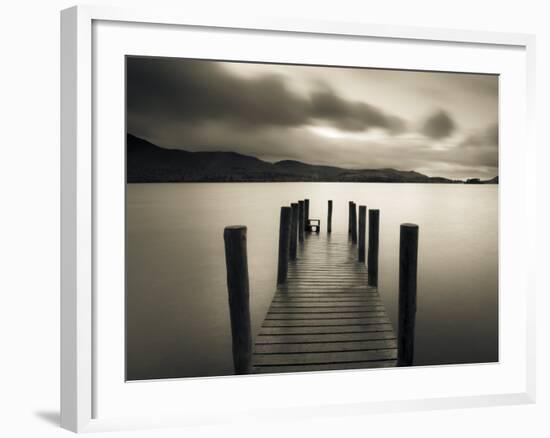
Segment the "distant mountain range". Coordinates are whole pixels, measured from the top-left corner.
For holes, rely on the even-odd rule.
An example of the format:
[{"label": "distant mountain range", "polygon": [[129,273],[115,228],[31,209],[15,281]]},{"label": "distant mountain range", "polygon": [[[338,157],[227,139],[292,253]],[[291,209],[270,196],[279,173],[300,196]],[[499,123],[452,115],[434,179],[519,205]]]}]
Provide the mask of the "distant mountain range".
[{"label": "distant mountain range", "polygon": [[[191,152],[182,150],[162,148],[131,134],[127,134],[127,183],[173,182],[374,182],[397,183],[462,183],[464,182],[440,177],[430,177],[414,171],[402,171],[394,169],[347,169],[329,166],[312,165],[297,161],[288,160],[270,163],[254,157],[232,152]],[[468,180],[467,183],[476,184],[498,183],[498,176],[491,180],[483,181],[476,179]]]}]

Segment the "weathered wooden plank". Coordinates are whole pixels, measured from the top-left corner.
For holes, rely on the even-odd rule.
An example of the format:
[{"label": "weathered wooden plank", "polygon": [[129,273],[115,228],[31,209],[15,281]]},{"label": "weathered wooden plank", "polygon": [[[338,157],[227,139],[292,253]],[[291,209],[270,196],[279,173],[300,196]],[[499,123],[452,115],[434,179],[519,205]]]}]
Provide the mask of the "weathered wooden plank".
[{"label": "weathered wooden plank", "polygon": [[373,301],[381,301],[379,296],[376,294],[359,294],[340,292],[328,292],[324,294],[310,294],[295,292],[283,292],[281,293],[277,293],[274,298],[289,299],[296,299],[313,300],[325,298],[329,299],[332,298],[354,298],[365,299]]},{"label": "weathered wooden plank", "polygon": [[[274,302],[268,310],[268,312],[281,312],[285,313],[285,309],[293,310],[293,311],[303,309],[313,311],[309,313],[317,311],[314,309],[319,309],[319,312],[323,312],[326,306],[310,306],[307,304],[318,303],[315,301],[306,301],[283,300]],[[384,312],[385,310],[384,306],[380,300],[363,300],[360,307],[367,307],[367,309],[361,309],[361,311],[369,311]],[[338,307],[346,307],[355,308],[357,303],[346,301],[324,301],[317,304],[327,304],[325,305],[337,308],[331,312],[338,312]],[[348,308],[347,312],[354,311],[349,309]],[[287,312],[292,313],[294,312]]]},{"label": "weathered wooden plank", "polygon": [[341,293],[372,294],[377,293],[377,290],[373,288],[367,289],[363,284],[314,284],[316,285],[305,284],[301,282],[297,282],[296,284],[286,284],[279,287],[277,291],[285,293],[291,292],[300,293],[312,293],[321,294],[333,292]]},{"label": "weathered wooden plank", "polygon": [[273,296],[279,298],[300,298],[309,299],[313,300],[317,298],[354,298],[363,299],[380,300],[380,296],[378,294],[370,293],[359,293],[342,290],[338,291],[316,292],[308,293],[304,291],[280,291]]},{"label": "weathered wooden plank", "polygon": [[319,313],[327,313],[325,314],[344,312],[371,311],[374,311],[383,309],[383,306],[366,306],[336,307],[314,308],[305,308],[303,307],[297,308],[290,306],[285,307],[271,307],[268,312],[269,314],[282,313],[298,313],[302,314]]},{"label": "weathered wooden plank", "polygon": [[363,271],[358,270],[349,268],[345,268],[345,270],[331,270],[323,269],[319,268],[318,270],[309,268],[307,270],[303,270],[299,272],[289,271],[288,281],[300,280],[305,279],[315,280],[318,278],[312,278],[311,275],[318,276],[319,279],[324,277],[328,278],[338,278],[359,279],[363,279],[367,277],[367,273]]},{"label": "weathered wooden plank", "polygon": [[337,310],[328,312],[320,310],[312,309],[312,311],[306,311],[302,312],[298,311],[294,307],[287,309],[272,308],[267,312],[266,318],[278,315],[302,315],[302,318],[312,319],[316,317],[321,318],[329,316],[334,316],[338,314],[345,315],[347,314],[348,316],[355,313],[364,315],[363,317],[373,316],[372,313],[381,313],[385,315],[385,310],[382,306],[378,306],[370,309],[357,311],[355,308],[341,312]]},{"label": "weathered wooden plank", "polygon": [[280,287],[277,292],[281,294],[292,294],[297,295],[301,294],[308,295],[318,295],[322,294],[325,295],[333,293],[336,294],[354,294],[362,296],[374,295],[379,296],[379,295],[375,289],[366,289],[358,287],[349,288],[345,287],[325,287],[327,288],[320,287],[310,288],[296,287],[294,288]]},{"label": "weathered wooden plank", "polygon": [[[275,310],[281,307],[290,307],[296,309],[317,307],[319,306],[310,306],[310,304],[324,304],[328,307],[384,307],[383,303],[379,299],[363,300],[355,303],[347,300],[343,301],[344,300],[319,301],[319,302],[312,300],[292,300],[290,299],[286,300],[282,300],[274,301],[269,310]],[[322,307],[319,311],[323,311]]]},{"label": "weathered wooden plank", "polygon": [[362,304],[375,302],[380,300],[375,298],[363,297],[358,297],[356,296],[352,297],[314,298],[298,298],[287,296],[277,296],[271,303],[287,303],[293,305],[293,304],[308,303],[364,303]]},{"label": "weathered wooden plank", "polygon": [[367,311],[365,312],[329,313],[311,313],[307,314],[297,313],[269,313],[266,317],[265,321],[272,320],[308,320],[323,319],[327,320],[338,319],[348,319],[361,318],[367,316],[386,317],[386,312],[382,311]]},{"label": "weathered wooden plank", "polygon": [[383,306],[379,304],[367,304],[358,302],[353,304],[347,303],[303,303],[290,305],[275,303],[270,307],[270,310],[294,310],[292,311],[302,310],[306,311],[309,309],[312,311],[328,311],[351,310],[361,309],[362,310],[375,310]]},{"label": "weathered wooden plank", "polygon": [[[315,285],[323,286],[328,284],[328,286],[346,287],[355,287],[363,290],[376,290],[376,287],[369,286],[365,289],[367,277],[367,275],[354,275],[354,280],[350,281],[343,279],[335,279],[325,278],[326,273],[311,273],[307,275],[315,277],[317,278],[311,281],[301,278],[295,278],[288,280],[283,284],[279,285],[280,288],[297,287],[305,285],[306,286],[317,286]],[[345,284],[341,283],[345,280]]]},{"label": "weathered wooden plank", "polygon": [[[357,265],[351,257],[348,259],[344,259],[343,256],[335,255],[334,257],[324,258],[320,256],[312,254],[310,250],[306,253],[304,249],[301,254],[311,257],[317,257],[317,261],[313,262],[303,258],[297,261],[293,261],[288,266],[298,271],[302,269],[317,269],[324,266],[328,269],[335,270],[338,268],[352,269],[357,271],[366,272],[367,270],[365,265]],[[337,263],[331,265],[328,263]]]},{"label": "weathered wooden plank", "polygon": [[365,287],[365,280],[367,280],[367,275],[362,273],[351,273],[344,275],[336,274],[332,275],[330,272],[322,271],[317,272],[308,272],[307,275],[301,275],[289,274],[286,285],[298,286],[302,284],[312,285],[329,283],[330,284],[340,284],[343,282],[347,285],[355,285],[359,287]]},{"label": "weathered wooden plank", "polygon": [[[334,254],[328,257],[324,257],[319,254],[313,254],[310,248],[303,248],[302,255],[309,258],[302,257],[300,260],[293,261],[289,266],[295,269],[296,272],[302,269],[318,269],[324,266],[328,269],[335,270],[338,268],[343,268],[345,269],[366,272],[367,270],[366,265],[357,265],[354,259],[348,256],[349,255]],[[311,261],[310,257],[315,257],[316,261]]]},{"label": "weathered wooden plank", "polygon": [[292,315],[303,315],[304,318],[310,318],[317,314],[321,316],[324,315],[346,314],[358,313],[367,314],[372,313],[385,312],[384,306],[371,306],[355,307],[357,306],[345,307],[324,308],[318,307],[310,308],[287,306],[289,307],[271,307],[266,315],[279,315],[283,314]]},{"label": "weathered wooden plank", "polygon": [[352,289],[357,290],[366,291],[364,284],[367,281],[365,277],[364,281],[356,281],[352,282],[344,281],[323,281],[323,279],[314,282],[304,281],[294,281],[296,282],[289,281],[281,288],[282,290],[286,289],[301,290],[299,289],[322,290],[327,290],[331,289],[346,290]]},{"label": "weathered wooden plank", "polygon": [[[365,269],[365,265],[354,265],[354,261],[349,253],[332,253],[328,255],[322,255],[322,248],[317,251],[308,244],[307,252],[303,254],[307,254],[308,258],[303,258],[292,265],[300,268],[303,266],[318,266],[330,262],[334,262],[338,263],[338,266],[351,266],[358,268]],[[333,268],[337,265],[327,265],[328,268]]]},{"label": "weathered wooden plank", "polygon": [[298,282],[295,284],[286,284],[278,288],[278,291],[286,293],[290,292],[301,293],[299,292],[308,293],[328,293],[332,292],[343,293],[371,294],[376,293],[376,289],[367,289],[363,284],[344,284],[340,283],[330,284],[321,284],[323,283],[315,284],[307,284],[302,282]]},{"label": "weathered wooden plank", "polygon": [[365,288],[365,283],[367,279],[367,275],[339,276],[335,275],[331,277],[330,273],[309,273],[307,277],[303,277],[291,276],[284,285],[288,286],[296,286],[305,285],[309,286],[322,285],[353,286]]},{"label": "weathered wooden plank", "polygon": [[[365,276],[368,272],[365,266],[357,266],[355,261],[351,260],[345,263],[329,260],[316,264],[302,264],[299,259],[298,261],[293,261],[289,263],[289,271],[296,275],[307,272],[320,271],[344,274],[350,274],[357,273]],[[301,256],[304,256],[303,252]]]},{"label": "weathered wooden plank", "polygon": [[292,372],[330,371],[337,370],[355,369],[376,368],[380,368],[395,367],[395,361],[380,360],[382,361],[357,362],[341,363],[327,364],[305,365],[277,366],[259,366],[255,367],[255,373],[264,374]]},{"label": "weathered wooden plank", "polygon": [[381,317],[377,316],[370,317],[369,315],[361,318],[335,319],[303,319],[299,320],[285,319],[266,319],[264,322],[263,327],[320,327],[339,326],[337,327],[360,325],[368,325],[390,323],[386,316]]},{"label": "weathered wooden plank", "polygon": [[322,265],[314,266],[306,266],[300,265],[295,269],[292,261],[289,265],[289,271],[294,275],[299,275],[303,276],[307,273],[318,272],[335,273],[333,274],[347,275],[351,276],[356,274],[367,275],[367,271],[365,267],[360,268],[351,264],[344,266],[340,264],[337,266],[329,266],[330,261],[326,261]]},{"label": "weathered wooden plank", "polygon": [[[347,266],[339,266],[339,270],[329,264],[334,262],[327,261],[322,265],[318,267],[308,267],[300,266],[299,271],[292,268],[292,265],[289,266],[289,274],[299,277],[305,277],[309,274],[316,273],[314,274],[319,275],[329,277],[333,274],[345,277],[354,278],[361,278],[366,277],[368,273],[365,268],[359,269],[351,265]],[[310,278],[311,280],[315,280],[315,278]]]},{"label": "weathered wooden plank", "polygon": [[306,343],[337,343],[384,339],[391,339],[396,340],[396,336],[392,330],[385,330],[387,331],[334,334],[316,334],[294,335],[261,335],[256,338],[256,346],[260,345],[279,344]]},{"label": "weathered wooden plank", "polygon": [[[326,272],[330,272],[344,274],[357,274],[366,275],[368,272],[365,267],[359,267],[353,264],[356,262],[351,261],[346,264],[330,261],[323,262],[317,265],[300,265],[298,260],[298,266],[294,265],[293,262],[289,264],[289,268],[293,274],[298,275],[307,272],[321,271]],[[331,265],[331,263],[337,263],[337,265]]]},{"label": "weathered wooden plank", "polygon": [[324,281],[329,281],[335,283],[339,281],[345,281],[348,283],[357,283],[364,286],[364,281],[367,277],[366,273],[357,272],[341,273],[333,273],[320,270],[317,272],[312,271],[298,274],[290,273],[286,281],[290,284],[306,282],[304,283],[318,283]]},{"label": "weathered wooden plank", "polygon": [[[328,260],[323,262],[312,264],[301,264],[300,261],[290,263],[289,268],[295,273],[303,272],[308,271],[325,270],[329,270],[333,272],[356,272],[364,274],[368,272],[365,266],[359,266],[355,265],[355,261],[351,260],[345,263],[334,261]],[[340,271],[341,268],[344,271]]]},{"label": "weathered wooden plank", "polygon": [[377,360],[395,360],[397,356],[397,349],[391,348],[392,349],[369,350],[345,352],[311,353],[301,353],[262,355],[254,355],[254,365],[272,366],[276,365],[319,364],[341,363],[352,362],[363,362]]},{"label": "weathered wooden plank", "polygon": [[302,253],[310,257],[315,257],[319,259],[314,262],[308,261],[304,258],[292,262],[289,266],[295,269],[296,272],[302,269],[318,269],[324,266],[328,269],[335,270],[338,268],[344,268],[348,270],[352,270],[362,272],[367,272],[366,265],[359,265],[355,264],[355,260],[351,258],[345,260],[343,255],[334,255],[333,257],[323,258],[322,256],[311,254],[308,250],[308,253]]},{"label": "weathered wooden plank", "polygon": [[326,307],[383,307],[381,300],[363,300],[359,301],[339,300],[324,301],[304,300],[289,300],[280,300],[272,302],[270,310],[274,310],[283,308],[304,309],[302,308],[312,309],[318,308],[322,311]]},{"label": "weathered wooden plank", "polygon": [[335,283],[341,280],[348,282],[353,282],[360,283],[363,287],[367,285],[362,281],[367,279],[368,275],[366,272],[354,271],[353,270],[342,272],[330,271],[319,269],[318,271],[314,270],[309,270],[298,273],[290,271],[289,274],[288,283],[296,284],[302,282],[311,282],[328,281]]},{"label": "weathered wooden plank", "polygon": [[340,288],[347,287],[356,287],[366,291],[365,284],[367,280],[367,276],[361,276],[363,277],[355,276],[352,280],[345,277],[329,276],[325,276],[325,274],[315,274],[313,273],[308,276],[315,276],[315,280],[310,280],[306,278],[291,278],[283,285],[280,287],[305,287],[303,286],[311,287],[322,286],[320,287],[335,286]]},{"label": "weathered wooden plank", "polygon": [[324,298],[329,299],[353,299],[364,300],[372,302],[383,303],[379,296],[375,295],[358,295],[333,292],[321,295],[315,294],[305,294],[288,292],[290,293],[286,293],[276,294],[274,298],[281,299],[297,300],[302,299],[308,301],[313,301]]},{"label": "weathered wooden plank", "polygon": [[255,346],[254,355],[263,354],[277,354],[300,353],[338,352],[351,351],[361,351],[387,349],[397,348],[397,340],[374,340],[347,342],[323,343],[303,343],[281,344],[264,344]]},{"label": "weathered wooden plank", "polygon": [[366,275],[362,276],[356,275],[349,275],[343,276],[326,274],[326,272],[322,273],[308,273],[308,277],[291,275],[287,280],[286,285],[290,286],[309,285],[307,286],[324,285],[355,286],[364,288],[367,279]]},{"label": "weathered wooden plank", "polygon": [[[323,265],[325,266],[313,267],[307,267],[301,266],[299,271],[292,269],[289,270],[289,273],[296,277],[305,277],[308,275],[314,274],[327,277],[331,277],[331,274],[338,275],[343,277],[356,278],[362,278],[367,277],[368,273],[365,268],[359,269],[351,265],[347,266],[339,266],[340,269],[331,268],[330,264],[335,262],[326,261]],[[315,280],[315,278],[310,278],[311,280]]]},{"label": "weathered wooden plank", "polygon": [[313,299],[317,297],[317,298],[330,297],[348,297],[371,298],[380,298],[379,294],[375,292],[355,291],[342,290],[334,289],[335,290],[317,291],[313,291],[309,292],[305,290],[280,290],[276,293],[274,297],[300,297]]},{"label": "weathered wooden plank", "polygon": [[[295,287],[306,286],[310,287],[321,286],[353,287],[362,288],[362,290],[366,290],[365,285],[367,281],[367,275],[362,276],[355,275],[351,278],[347,276],[331,276],[330,273],[309,273],[307,277],[295,277],[291,276],[281,287]],[[316,277],[313,279],[310,277]]]},{"label": "weathered wooden plank", "polygon": [[279,334],[325,334],[350,333],[357,333],[372,332],[390,330],[392,329],[392,325],[388,323],[386,324],[358,325],[354,326],[326,327],[262,327],[260,334],[272,335]]},{"label": "weathered wooden plank", "polygon": [[369,293],[373,296],[375,294],[371,292],[365,292],[359,289],[341,288],[337,288],[333,287],[331,288],[305,288],[285,289],[281,289],[278,291],[282,294],[291,295],[289,294],[298,295],[302,294],[306,295],[333,294],[343,294],[341,295],[350,294],[354,294],[361,293],[361,296],[369,296]]},{"label": "weathered wooden plank", "polygon": [[342,296],[343,300],[339,300],[340,297],[334,295],[334,300],[328,299],[328,298],[322,301],[316,301],[316,297],[309,298],[307,297],[299,297],[295,298],[291,296],[287,297],[282,297],[273,304],[281,304],[288,303],[288,305],[299,304],[319,303],[324,304],[330,305],[335,302],[337,303],[348,302],[351,300],[360,302],[364,305],[383,305],[382,300],[378,297],[367,297],[365,298],[361,297],[358,299],[352,296],[350,297],[343,297]]},{"label": "weathered wooden plank", "polygon": [[[290,266],[298,269],[311,267],[316,268],[324,265],[330,269],[334,269],[338,267],[355,268],[353,269],[366,271],[366,265],[357,265],[352,257],[347,254],[332,254],[328,257],[313,252],[308,243],[308,248],[303,248],[302,254],[307,256],[310,259],[304,258],[291,263]],[[328,262],[338,264],[327,265]],[[310,260],[313,256],[316,260]]]},{"label": "weathered wooden plank", "polygon": [[343,297],[335,296],[319,298],[320,297],[304,297],[282,296],[277,296],[276,300],[272,300],[274,304],[282,304],[286,303],[290,305],[296,304],[323,303],[329,304],[334,303],[343,303],[358,302],[364,305],[381,305],[382,301],[377,297],[363,297],[351,296]]},{"label": "weathered wooden plank", "polygon": [[[313,270],[324,268],[335,271],[339,268],[361,272],[367,272],[366,265],[357,265],[353,259],[343,260],[343,256],[336,256],[334,257],[323,260],[319,260],[315,262],[309,262],[305,261],[303,256],[301,260],[294,261],[289,264],[289,268],[293,268],[294,272],[300,272],[302,269]],[[302,255],[309,256],[316,256],[303,252]]]}]

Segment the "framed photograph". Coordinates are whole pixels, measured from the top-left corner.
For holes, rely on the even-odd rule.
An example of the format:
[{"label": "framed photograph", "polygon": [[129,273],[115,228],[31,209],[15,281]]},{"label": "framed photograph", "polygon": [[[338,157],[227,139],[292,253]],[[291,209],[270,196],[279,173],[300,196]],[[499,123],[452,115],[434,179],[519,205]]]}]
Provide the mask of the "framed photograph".
[{"label": "framed photograph", "polygon": [[75,432],[153,427],[293,416],[329,415],[534,402],[534,312],[531,253],[535,238],[534,199],[534,147],[532,136],[534,37],[527,35],[380,26],[368,24],[246,19],[234,23],[185,14],[75,6],[62,12],[62,322],[62,426]]}]

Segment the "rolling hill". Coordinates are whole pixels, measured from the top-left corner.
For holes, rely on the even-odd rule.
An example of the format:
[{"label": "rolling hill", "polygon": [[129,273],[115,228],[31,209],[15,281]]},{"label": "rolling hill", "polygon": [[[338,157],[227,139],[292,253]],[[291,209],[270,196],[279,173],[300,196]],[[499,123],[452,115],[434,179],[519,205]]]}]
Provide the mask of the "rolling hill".
[{"label": "rolling hill", "polygon": [[162,148],[131,134],[127,134],[127,183],[164,182],[375,182],[398,183],[410,182],[417,183],[462,183],[462,182],[440,177],[430,177],[414,171],[403,171],[389,168],[383,169],[347,169],[329,166],[313,165],[297,161],[288,160],[270,163],[254,157],[231,152],[192,152],[181,150]]}]

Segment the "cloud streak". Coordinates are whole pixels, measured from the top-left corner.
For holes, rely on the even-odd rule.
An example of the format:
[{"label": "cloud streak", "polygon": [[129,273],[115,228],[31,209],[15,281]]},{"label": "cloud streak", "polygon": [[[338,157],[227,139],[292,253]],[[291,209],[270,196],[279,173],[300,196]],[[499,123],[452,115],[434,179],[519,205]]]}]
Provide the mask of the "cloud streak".
[{"label": "cloud streak", "polygon": [[358,168],[394,167],[398,169],[423,171],[427,174],[457,178],[476,177],[490,177],[498,174],[498,126],[495,119],[498,101],[498,80],[496,76],[391,71],[387,76],[377,70],[230,63],[166,58],[127,57],[127,131],[164,147],[192,150],[229,150],[273,161],[291,159],[312,163]]},{"label": "cloud streak", "polygon": [[220,63],[201,61],[190,61],[186,64],[176,59],[129,58],[127,68],[127,102],[129,115],[155,114],[158,122],[174,120],[192,122],[207,121],[225,121],[249,128],[256,129],[266,126],[296,127],[311,124],[318,120],[346,131],[364,131],[373,128],[383,128],[393,133],[403,131],[404,121],[395,116],[385,114],[382,110],[364,102],[343,99],[327,87],[304,98],[292,92],[281,75],[269,74],[253,79],[243,79],[224,70]]}]

